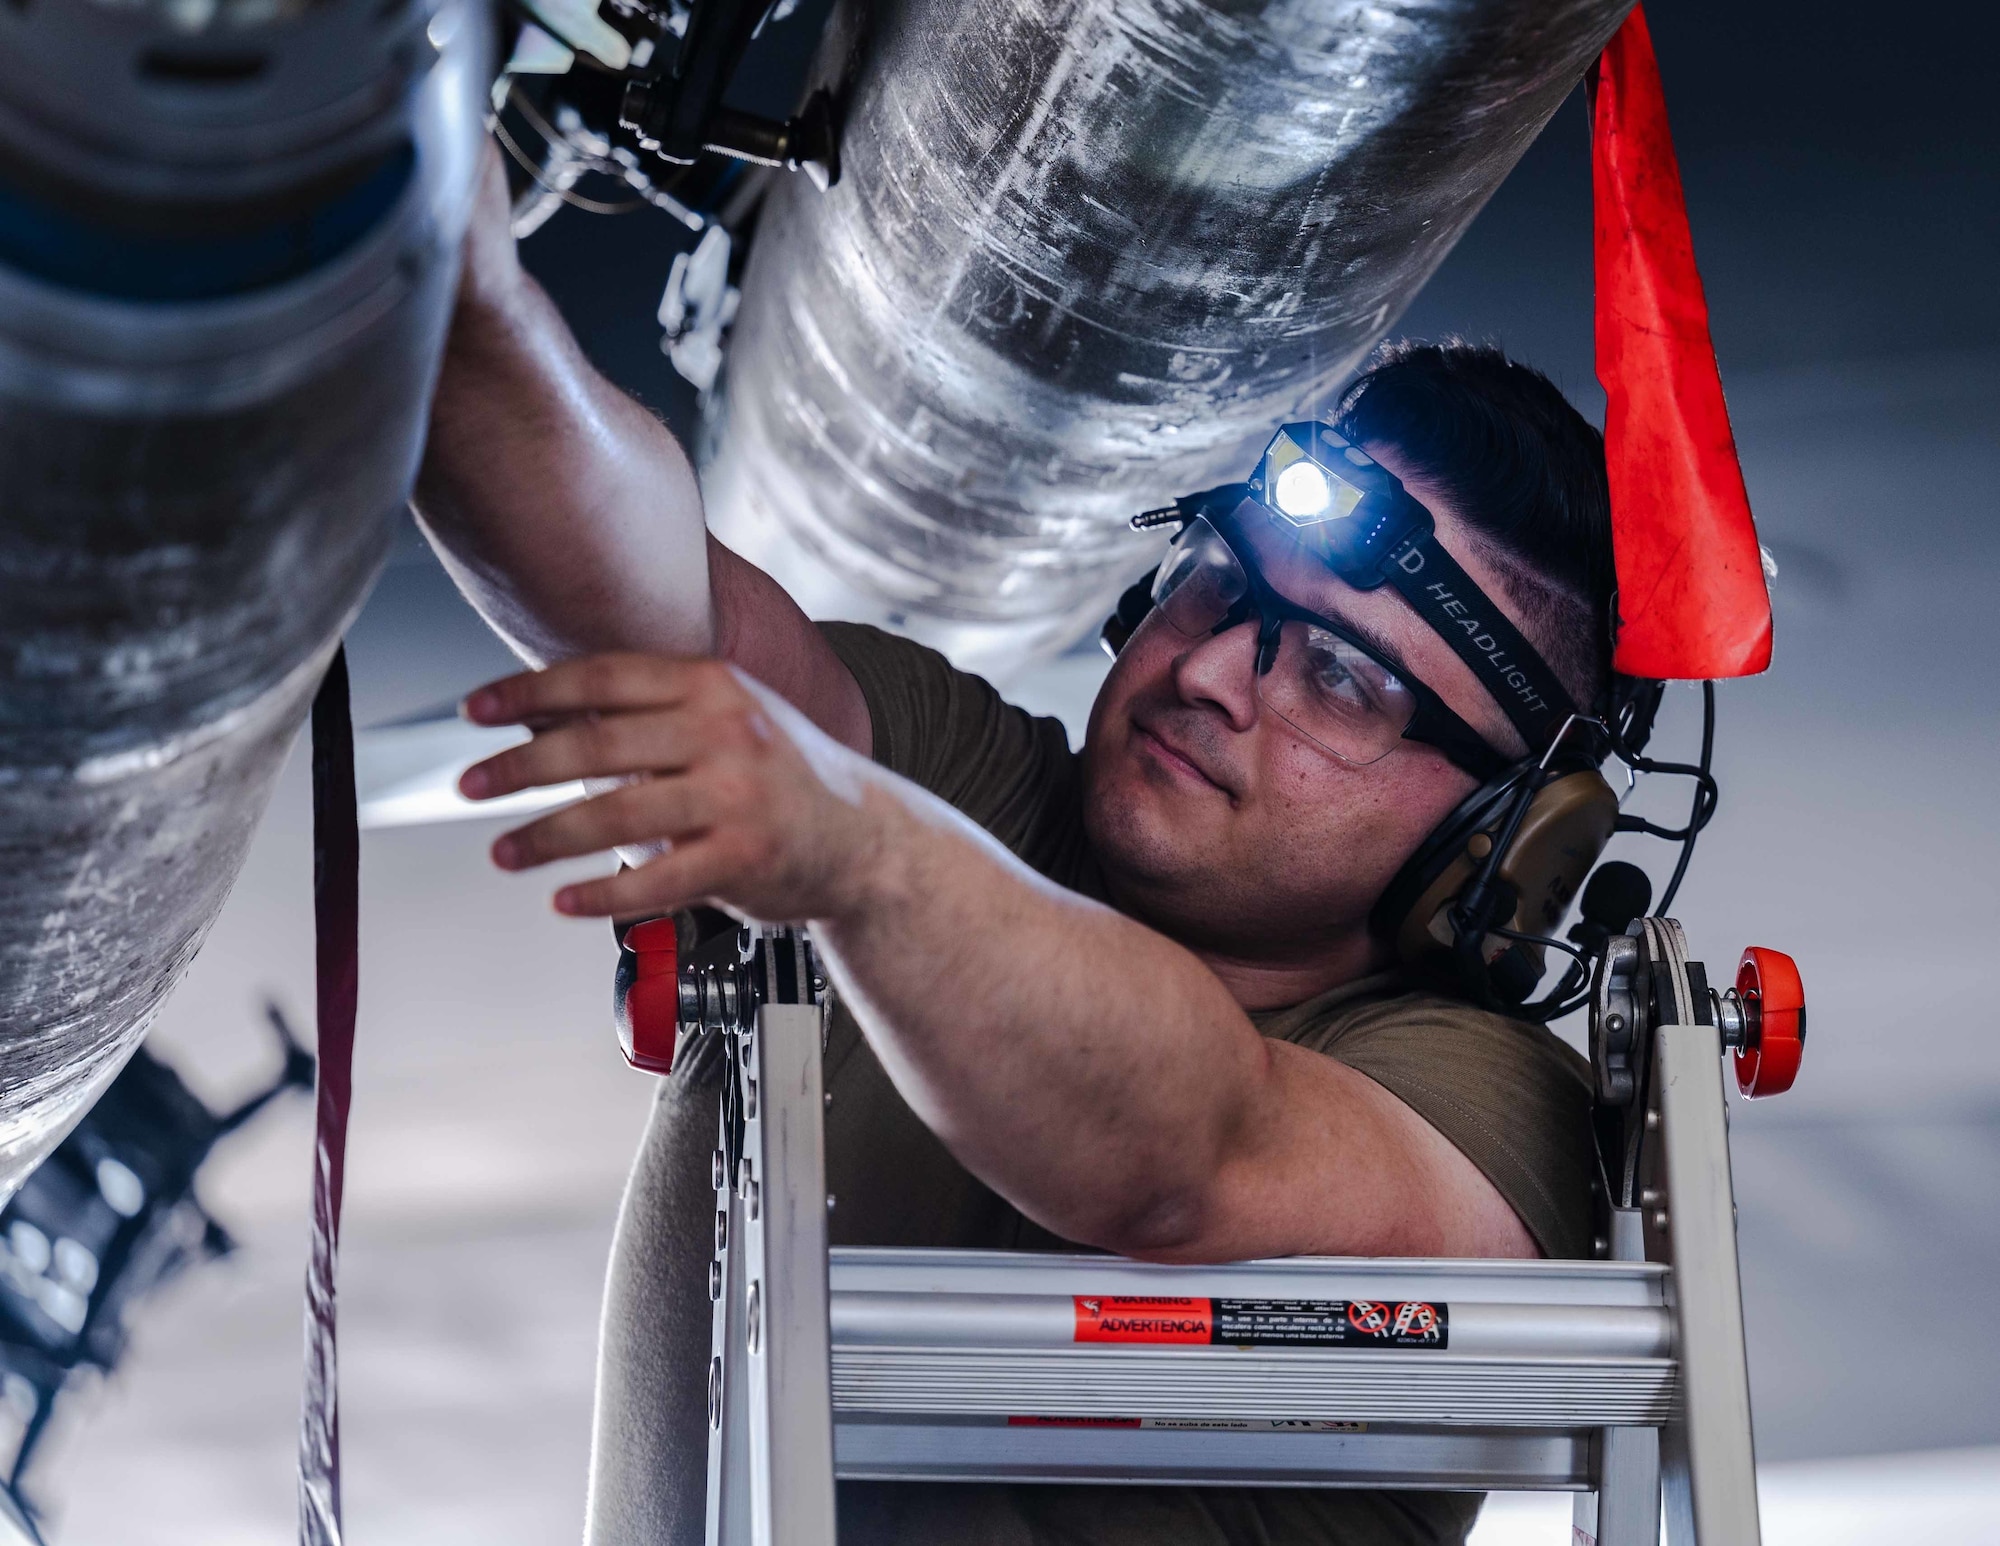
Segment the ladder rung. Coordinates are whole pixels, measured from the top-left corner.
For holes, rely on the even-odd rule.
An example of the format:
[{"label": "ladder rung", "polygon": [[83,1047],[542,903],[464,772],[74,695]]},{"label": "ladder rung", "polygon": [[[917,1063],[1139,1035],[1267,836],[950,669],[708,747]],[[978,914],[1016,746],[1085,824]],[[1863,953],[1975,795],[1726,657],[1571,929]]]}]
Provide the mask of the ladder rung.
[{"label": "ladder rung", "polygon": [[843,1479],[897,1481],[1108,1482],[1239,1485],[1394,1486],[1545,1491],[1586,1488],[1593,1484],[1593,1432],[1555,1429],[1501,1432],[1459,1428],[1423,1431],[1344,1424],[1342,1431],[1282,1429],[1266,1424],[1131,1427],[1012,1425],[993,1419],[936,1420],[841,1417],[835,1429],[836,1467]]},{"label": "ladder rung", "polygon": [[[1579,1428],[1659,1424],[1671,1411],[1676,1375],[1661,1268],[1649,1264],[1292,1259],[1214,1267],[1162,1267],[1097,1256],[985,1252],[838,1250],[831,1253],[832,1393],[837,1418],[871,1417],[1194,1421],[1246,1423],[1349,1422],[1434,1427]],[[1445,1333],[1434,1346],[1107,1344],[1078,1338],[1083,1309],[1120,1296],[1166,1304],[1287,1306],[1420,1302],[1436,1307]]]},{"label": "ladder rung", "polygon": [[1671,1410],[1675,1370],[1670,1359],[1495,1358],[1441,1353],[1125,1348],[957,1350],[836,1347],[833,1351],[834,1412],[1129,1418],[1340,1420],[1442,1425],[1586,1426],[1657,1425]]}]

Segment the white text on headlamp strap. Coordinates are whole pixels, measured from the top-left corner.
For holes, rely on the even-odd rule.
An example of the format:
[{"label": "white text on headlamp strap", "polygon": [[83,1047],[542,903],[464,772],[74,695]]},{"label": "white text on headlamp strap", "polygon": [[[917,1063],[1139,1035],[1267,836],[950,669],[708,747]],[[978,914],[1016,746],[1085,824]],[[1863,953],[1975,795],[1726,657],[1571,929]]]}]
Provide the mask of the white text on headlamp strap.
[{"label": "white text on headlamp strap", "polygon": [[[1465,633],[1471,646],[1489,663],[1495,677],[1513,693],[1523,709],[1540,717],[1552,712],[1551,706],[1534,684],[1528,672],[1508,657],[1505,646],[1490,628],[1482,622],[1446,582],[1433,581],[1423,587],[1441,612]],[[1416,576],[1427,566],[1421,546],[1413,542],[1393,557],[1392,562],[1406,574]]]}]

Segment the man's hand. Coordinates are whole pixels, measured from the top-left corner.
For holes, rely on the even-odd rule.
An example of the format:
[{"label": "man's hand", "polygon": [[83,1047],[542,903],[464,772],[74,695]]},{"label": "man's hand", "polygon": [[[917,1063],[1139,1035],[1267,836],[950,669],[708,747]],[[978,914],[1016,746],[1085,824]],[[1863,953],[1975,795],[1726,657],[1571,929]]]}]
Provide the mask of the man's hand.
[{"label": "man's hand", "polygon": [[899,805],[885,790],[870,791],[872,765],[828,738],[782,700],[731,666],[711,659],[615,654],[588,657],[491,683],[468,696],[463,711],[476,724],[529,726],[534,739],[475,765],[461,777],[460,789],[474,801],[579,779],[614,781],[615,787],[503,835],[492,846],[494,862],[512,871],[617,848],[635,867],[619,874],[563,887],[554,896],[557,910],[577,916],[657,915],[708,900],[767,922],[806,922],[834,917],[854,907],[863,881],[884,849],[882,827]]}]

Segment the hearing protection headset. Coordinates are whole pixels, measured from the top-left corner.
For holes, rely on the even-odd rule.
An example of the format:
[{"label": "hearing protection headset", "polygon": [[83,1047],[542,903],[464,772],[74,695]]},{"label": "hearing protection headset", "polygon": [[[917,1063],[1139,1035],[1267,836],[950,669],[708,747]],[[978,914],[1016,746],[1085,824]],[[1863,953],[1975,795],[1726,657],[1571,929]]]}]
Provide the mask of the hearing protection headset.
[{"label": "hearing protection headset", "polygon": [[[1435,539],[1433,519],[1393,475],[1325,425],[1307,422],[1282,427],[1250,483],[1183,497],[1175,505],[1133,518],[1135,529],[1189,521],[1245,491],[1334,572],[1360,590],[1390,583],[1467,664],[1515,724],[1532,753],[1493,772],[1417,846],[1379,898],[1369,923],[1406,970],[1480,1005],[1534,1018],[1555,1018],[1582,981],[1581,965],[1573,965],[1552,993],[1535,1005],[1526,1002],[1546,970],[1547,948],[1580,954],[1552,936],[1616,829],[1642,826],[1620,818],[1619,799],[1599,769],[1614,750],[1629,764],[1696,773],[1694,769],[1634,761],[1650,732],[1664,684],[1619,677],[1597,717],[1579,713],[1540,656]],[[1127,589],[1101,634],[1113,657],[1155,606],[1153,575]],[[1633,870],[1605,891],[1622,899],[1642,874]],[[1642,828],[1691,841],[1698,819],[1684,832]],[[1710,791],[1705,756],[1699,776]]]}]

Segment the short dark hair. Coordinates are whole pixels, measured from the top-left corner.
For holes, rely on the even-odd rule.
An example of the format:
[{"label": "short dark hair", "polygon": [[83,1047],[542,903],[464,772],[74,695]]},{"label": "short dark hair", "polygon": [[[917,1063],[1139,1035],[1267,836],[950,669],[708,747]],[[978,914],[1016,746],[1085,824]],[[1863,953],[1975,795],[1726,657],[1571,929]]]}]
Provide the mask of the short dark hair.
[{"label": "short dark hair", "polygon": [[1542,373],[1508,358],[1500,349],[1449,339],[1438,343],[1403,341],[1384,346],[1341,397],[1334,423],[1350,441],[1392,445],[1413,475],[1441,490],[1501,572],[1511,600],[1522,610],[1530,637],[1585,710],[1599,703],[1610,683],[1610,614],[1615,584],[1608,485],[1602,436]]}]

